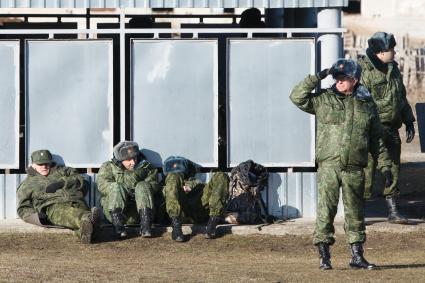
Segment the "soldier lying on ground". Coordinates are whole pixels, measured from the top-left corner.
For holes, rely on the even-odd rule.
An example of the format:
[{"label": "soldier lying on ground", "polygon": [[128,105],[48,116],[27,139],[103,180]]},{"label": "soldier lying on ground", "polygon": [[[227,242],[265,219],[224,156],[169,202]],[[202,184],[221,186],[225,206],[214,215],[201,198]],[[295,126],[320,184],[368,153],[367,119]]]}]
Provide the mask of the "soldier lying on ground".
[{"label": "soldier lying on ground", "polygon": [[215,238],[216,234],[216,227],[223,214],[225,203],[228,197],[228,192],[229,178],[224,172],[218,172],[213,175],[210,181],[206,184],[195,178],[196,168],[192,162],[182,157],[175,156],[171,156],[164,161],[163,171],[166,176],[164,190],[166,205],[166,209],[172,223],[172,239],[178,242],[182,242],[185,240],[182,231],[182,221],[201,223],[208,221],[206,229],[205,237],[209,239]]},{"label": "soldier lying on ground", "polygon": [[101,194],[101,203],[103,207],[105,217],[112,223],[116,234],[121,237],[125,237],[127,234],[124,224],[131,224],[140,223],[140,233],[142,237],[152,237],[151,225],[153,217],[154,203],[154,197],[156,193],[160,193],[160,187],[157,181],[157,169],[153,168],[149,162],[144,157],[140,151],[137,143],[130,141],[124,141],[119,143],[114,147],[112,160],[104,163],[99,170],[96,181],[98,189]]},{"label": "soldier lying on ground", "polygon": [[28,177],[21,183],[17,190],[17,197],[19,202],[17,211],[20,218],[29,223],[41,226],[52,225],[65,227],[74,230],[83,243],[92,243],[93,236],[99,227],[99,211],[95,206],[90,211],[84,200],[84,196],[87,192],[88,187],[84,178],[73,168],[58,166],[53,162],[51,153],[47,150],[39,150],[32,153],[31,158],[32,163],[27,170]]},{"label": "soldier lying on ground", "polygon": [[[334,235],[335,230],[333,224],[338,205],[340,188],[341,186],[345,217],[345,230],[347,241],[351,246],[352,258],[349,265],[351,268],[374,269],[375,265],[369,263],[364,259],[362,246],[366,239],[364,216],[364,169],[367,165],[369,151],[378,162],[379,167],[386,177],[386,184],[392,184],[392,175],[390,169],[391,161],[382,139],[382,128],[375,105],[369,92],[363,85],[359,84],[361,69],[354,60],[339,59],[330,69],[323,70],[316,75],[310,75],[294,87],[290,96],[293,103],[303,111],[316,115],[317,123],[316,152],[316,160],[318,164],[318,206],[314,239],[314,244],[318,246],[319,252],[321,269],[332,269],[330,259],[329,246],[335,242]],[[320,80],[326,78],[330,73],[335,80],[335,84],[330,88],[321,90],[317,93],[311,93],[320,84]]]}]

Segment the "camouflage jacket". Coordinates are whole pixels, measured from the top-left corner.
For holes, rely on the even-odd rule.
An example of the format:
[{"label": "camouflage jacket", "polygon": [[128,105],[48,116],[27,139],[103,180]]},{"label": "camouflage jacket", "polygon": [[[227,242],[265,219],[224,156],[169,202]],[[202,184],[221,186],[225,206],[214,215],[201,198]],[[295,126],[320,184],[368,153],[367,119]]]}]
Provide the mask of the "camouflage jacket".
[{"label": "camouflage jacket", "polygon": [[160,188],[157,179],[157,175],[158,171],[147,161],[143,160],[136,165],[133,170],[128,170],[119,163],[111,160],[104,163],[101,167],[98,173],[96,180],[97,187],[100,193],[104,196],[108,195],[108,193],[112,184],[118,183],[123,186],[129,190],[134,189],[138,182],[145,182],[150,185],[154,192],[157,192]]},{"label": "camouflage jacket", "polygon": [[316,76],[309,75],[292,90],[290,98],[295,105],[302,110],[311,114],[315,114],[317,123],[316,144],[316,161],[321,165],[322,163],[333,164],[346,168],[363,168],[367,166],[368,152],[371,152],[375,158],[379,157],[378,168],[384,171],[389,169],[391,162],[388,157],[388,153],[382,141],[382,127],[374,103],[365,87],[359,84],[352,96],[346,96],[339,93],[333,87],[325,90],[321,90],[316,94],[312,93],[319,82]]},{"label": "camouflage jacket", "polygon": [[362,68],[361,83],[368,88],[378,109],[380,120],[384,125],[395,129],[399,129],[403,123],[407,124],[415,122],[415,119],[412,110],[406,98],[406,90],[403,84],[402,78],[396,62],[387,64],[388,70],[386,74],[375,67],[384,64],[376,61],[380,60],[372,55],[365,55],[357,61]]},{"label": "camouflage jacket", "polygon": [[[17,212],[20,218],[27,222],[34,224],[41,225],[38,218],[38,213],[44,212],[44,208],[50,205],[58,203],[75,202],[84,202],[84,193],[86,190],[86,184],[85,179],[74,169],[69,167],[55,166],[51,168],[48,176],[43,176],[30,166],[27,170],[28,177],[19,185],[17,191],[18,205]],[[46,193],[46,187],[50,184],[58,181],[64,181],[65,185],[60,189],[53,193]]]}]

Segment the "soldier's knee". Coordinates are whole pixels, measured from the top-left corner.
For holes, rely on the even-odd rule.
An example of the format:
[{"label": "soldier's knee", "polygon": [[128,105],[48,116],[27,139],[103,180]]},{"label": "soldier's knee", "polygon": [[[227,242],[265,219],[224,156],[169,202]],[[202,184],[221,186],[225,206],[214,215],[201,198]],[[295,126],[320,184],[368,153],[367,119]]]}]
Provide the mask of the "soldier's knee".
[{"label": "soldier's knee", "polygon": [[166,175],[165,183],[167,184],[171,183],[172,184],[176,183],[176,184],[184,182],[183,181],[183,174],[179,173],[170,173]]},{"label": "soldier's knee", "polygon": [[152,187],[148,182],[144,181],[141,181],[136,184],[135,191],[146,192],[152,192]]},{"label": "soldier's knee", "polygon": [[112,193],[117,194],[121,194],[126,191],[125,190],[123,186],[117,183],[113,183],[110,188],[109,192]]},{"label": "soldier's knee", "polygon": [[227,183],[229,182],[229,178],[227,174],[223,172],[216,172],[212,177],[212,181],[214,182],[218,182]]}]

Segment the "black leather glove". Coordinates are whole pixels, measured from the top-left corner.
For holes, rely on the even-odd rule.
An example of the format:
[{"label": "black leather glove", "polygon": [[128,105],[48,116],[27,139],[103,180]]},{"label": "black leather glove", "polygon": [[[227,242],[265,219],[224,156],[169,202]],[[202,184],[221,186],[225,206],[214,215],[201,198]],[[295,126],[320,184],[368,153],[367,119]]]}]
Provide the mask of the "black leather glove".
[{"label": "black leather glove", "polygon": [[388,171],[383,172],[383,174],[385,177],[385,188],[390,187],[392,185],[393,181],[393,177],[391,171],[388,170]]},{"label": "black leather glove", "polygon": [[325,69],[321,71],[316,74],[317,78],[320,80],[322,80],[326,78],[329,74],[329,69]]},{"label": "black leather glove", "polygon": [[407,138],[406,139],[406,143],[410,143],[414,139],[415,133],[414,124],[412,123],[408,123],[410,124],[406,124],[406,134]]},{"label": "black leather glove", "polygon": [[57,181],[53,182],[46,186],[46,192],[49,193],[54,193],[59,189],[63,188],[65,184],[65,183],[62,179],[61,181]]}]

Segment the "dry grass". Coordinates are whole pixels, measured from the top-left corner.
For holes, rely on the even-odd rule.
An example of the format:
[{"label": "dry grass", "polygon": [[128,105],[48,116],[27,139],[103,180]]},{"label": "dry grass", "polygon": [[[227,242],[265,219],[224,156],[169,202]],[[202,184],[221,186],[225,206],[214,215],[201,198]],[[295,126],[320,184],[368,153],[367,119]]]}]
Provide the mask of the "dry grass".
[{"label": "dry grass", "polygon": [[73,235],[53,234],[0,234],[0,281],[23,282],[59,281],[72,282],[90,281],[169,282],[346,282],[420,282],[425,280],[425,231],[407,234],[371,234],[366,245],[366,255],[369,260],[382,266],[382,270],[372,271],[355,271],[348,269],[349,251],[342,235],[338,237],[337,243],[332,249],[334,270],[326,272],[318,270],[318,262],[316,250],[311,244],[312,240],[310,236],[241,236],[227,235],[215,240],[206,240],[199,236],[195,236],[188,242],[180,244],[172,242],[169,233],[157,238],[149,239],[135,238],[123,241],[106,242],[90,245],[81,245]]}]

